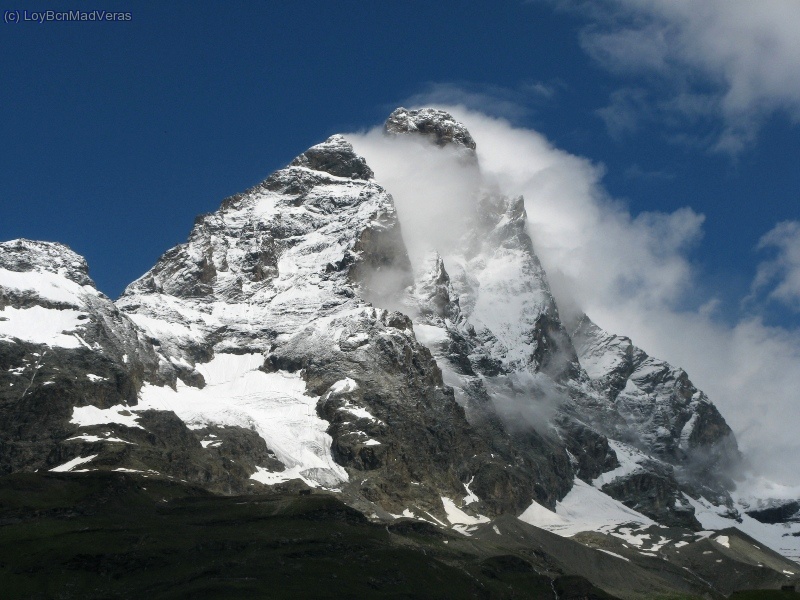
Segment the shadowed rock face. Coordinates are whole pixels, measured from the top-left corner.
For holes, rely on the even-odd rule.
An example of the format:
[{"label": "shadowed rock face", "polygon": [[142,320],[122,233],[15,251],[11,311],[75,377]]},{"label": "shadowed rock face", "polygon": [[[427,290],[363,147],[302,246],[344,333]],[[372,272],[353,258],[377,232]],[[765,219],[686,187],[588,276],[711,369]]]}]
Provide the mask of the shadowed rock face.
[{"label": "shadowed rock face", "polygon": [[683,500],[680,489],[670,469],[654,467],[649,470],[643,471],[620,478],[602,487],[602,491],[621,501],[627,506],[651,518],[664,526],[684,527],[691,530],[698,531],[702,528],[695,517],[694,512],[689,504]]},{"label": "shadowed rock face", "polygon": [[774,524],[783,523],[795,523],[800,522],[800,500],[769,500],[761,504],[746,511],[747,514],[762,523]]}]

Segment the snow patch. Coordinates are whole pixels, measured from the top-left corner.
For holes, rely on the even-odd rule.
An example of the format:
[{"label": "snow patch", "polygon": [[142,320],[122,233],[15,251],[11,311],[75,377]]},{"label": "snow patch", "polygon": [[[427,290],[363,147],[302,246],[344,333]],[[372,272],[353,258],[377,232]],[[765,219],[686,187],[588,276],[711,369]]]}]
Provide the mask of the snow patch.
[{"label": "snow patch", "polygon": [[605,549],[599,548],[596,549],[599,550],[599,551],[625,561],[630,563],[630,559],[614,552]]},{"label": "snow patch", "polygon": [[137,416],[130,411],[141,410],[141,406],[133,407],[120,405],[116,405],[106,409],[101,409],[94,406],[73,407],[73,414],[70,422],[78,425],[82,427],[86,427],[95,425],[118,424],[135,428],[144,429],[137,421]]},{"label": "snow patch", "polygon": [[329,424],[316,415],[317,397],[305,395],[305,383],[299,375],[282,372],[268,373],[258,370],[263,363],[263,355],[256,353],[243,355],[217,354],[211,362],[195,365],[206,381],[206,386],[201,389],[188,386],[179,380],[175,389],[145,384],[141,389],[139,403],[135,406],[115,406],[104,410],[91,406],[74,408],[72,422],[82,426],[114,423],[140,428],[137,413],[148,410],[172,411],[192,429],[201,429],[208,426],[236,426],[256,431],[287,469],[279,475],[262,470],[251,476],[259,481],[299,477],[309,485],[331,487],[349,479],[346,471],[334,462],[331,452],[331,438],[326,432]]},{"label": "snow patch", "polygon": [[[592,486],[576,478],[573,487],[564,499],[556,504],[556,511],[554,512],[535,502],[518,517],[522,521],[568,538],[582,531],[596,531],[616,535],[638,546],[642,543],[641,537],[632,534],[635,528],[649,527],[656,524],[651,519],[631,509]],[[627,524],[630,531],[626,532],[619,527]]]},{"label": "snow patch", "polygon": [[263,356],[257,353],[243,355],[219,354],[210,362],[195,365],[207,383],[203,389],[187,386],[179,381],[176,390],[147,384],[142,388],[140,402],[134,410],[172,410],[190,427],[201,428],[209,425],[224,426],[237,426],[256,431],[288,469],[280,474],[263,475],[263,470],[251,476],[259,481],[285,477],[300,478],[309,485],[330,487],[348,479],[346,471],[334,462],[331,452],[332,438],[326,433],[329,423],[319,418],[316,413],[317,397],[305,394],[305,384],[300,375],[283,372],[265,373],[259,369],[263,363]]},{"label": "snow patch", "polygon": [[448,340],[448,332],[443,328],[420,323],[414,323],[415,338],[423,345],[430,348],[431,346],[447,342]]},{"label": "snow patch", "polygon": [[353,379],[349,378],[345,378],[336,382],[330,386],[329,394],[340,394],[352,392],[358,389],[358,384]]},{"label": "snow patch", "polygon": [[97,290],[89,285],[81,285],[60,275],[47,271],[32,271],[18,272],[0,268],[0,286],[22,292],[32,292],[40,298],[49,301],[61,304],[70,304],[77,307],[83,304],[82,298],[85,294],[98,295]]},{"label": "snow patch", "polygon": [[483,523],[487,523],[491,520],[481,514],[476,517],[469,515],[458,508],[452,499],[445,497],[441,497],[441,498],[448,521],[453,525],[477,525]]},{"label": "snow patch", "polygon": [[[133,473],[138,473],[149,474],[160,475],[160,473],[156,471],[152,470],[139,470],[119,467],[112,470],[116,472]],[[142,488],[145,489],[147,488]]]},{"label": "snow patch", "polygon": [[609,445],[616,454],[620,466],[599,476],[592,481],[592,485],[598,489],[618,479],[632,474],[642,469],[640,463],[647,459],[647,455],[630,445],[614,440],[608,439]]},{"label": "snow patch", "polygon": [[69,348],[77,348],[80,344],[72,332],[80,327],[81,323],[78,317],[85,313],[73,309],[58,310],[37,306],[21,309],[7,306],[0,313],[7,320],[0,320],[0,339],[7,339],[14,338],[28,342],[56,347]]},{"label": "snow patch", "polygon": [[267,485],[273,485],[298,479],[302,481],[310,487],[331,487],[340,482],[333,477],[325,477],[323,473],[318,473],[313,469],[303,469],[303,465],[297,465],[283,471],[275,472],[262,467],[256,467],[257,471],[249,477],[251,479]]},{"label": "snow patch", "polygon": [[468,495],[463,499],[462,505],[465,506],[475,502],[480,502],[480,498],[471,491],[470,487],[474,480],[474,475],[467,484],[463,484]]},{"label": "snow patch", "polygon": [[338,410],[350,413],[351,414],[360,419],[365,419],[379,423],[383,422],[372,415],[369,411],[362,407],[357,406],[348,402],[343,406],[338,409]]},{"label": "snow patch", "polygon": [[[684,493],[684,497],[695,510],[695,516],[705,530],[719,530],[729,528],[735,528],[787,558],[796,562],[800,562],[800,534],[800,523],[788,523],[768,524],[762,523],[743,513],[738,513],[739,521],[729,515],[727,506],[716,506],[703,498],[695,500]],[[714,540],[719,542],[723,537],[728,541],[728,536],[719,536]]]},{"label": "snow patch", "polygon": [[684,450],[688,450],[689,446],[689,440],[694,429],[696,422],[698,418],[698,413],[694,412],[685,424],[682,429],[680,434],[680,438],[679,447]]},{"label": "snow patch", "polygon": [[78,466],[89,462],[98,456],[97,454],[86,457],[79,457],[71,460],[65,463],[49,470],[52,472],[70,472]]},{"label": "snow patch", "polygon": [[84,433],[80,435],[69,438],[64,441],[81,441],[89,443],[100,442],[112,442],[123,443],[131,445],[137,445],[133,443],[116,437],[101,437]]}]

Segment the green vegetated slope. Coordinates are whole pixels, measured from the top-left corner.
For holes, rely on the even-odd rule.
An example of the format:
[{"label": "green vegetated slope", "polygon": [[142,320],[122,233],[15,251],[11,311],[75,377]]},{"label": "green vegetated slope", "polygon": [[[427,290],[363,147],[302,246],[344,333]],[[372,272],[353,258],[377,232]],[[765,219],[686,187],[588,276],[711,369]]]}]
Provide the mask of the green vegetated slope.
[{"label": "green vegetated slope", "polygon": [[0,586],[3,598],[366,598],[555,598],[612,598],[580,577],[539,574],[541,567],[512,554],[490,556],[467,538],[417,522],[399,521],[389,526],[371,523],[362,515],[328,494],[222,497],[186,485],[116,473],[87,473],[83,474],[18,474],[0,478]]},{"label": "green vegetated slope", "polygon": [[731,600],[800,600],[800,593],[795,591],[767,590],[747,590],[734,592],[730,597]]},{"label": "green vegetated slope", "polygon": [[[434,598],[653,599],[725,598],[681,566],[615,546],[609,553],[548,532],[509,517],[501,517],[466,536],[417,520],[399,519],[388,524],[373,522],[329,493],[314,492],[222,497],[182,482],[118,472],[88,472],[84,473],[21,473],[0,477],[0,598]],[[759,598],[760,591],[736,598]],[[790,594],[775,592],[774,598],[791,598]]]}]

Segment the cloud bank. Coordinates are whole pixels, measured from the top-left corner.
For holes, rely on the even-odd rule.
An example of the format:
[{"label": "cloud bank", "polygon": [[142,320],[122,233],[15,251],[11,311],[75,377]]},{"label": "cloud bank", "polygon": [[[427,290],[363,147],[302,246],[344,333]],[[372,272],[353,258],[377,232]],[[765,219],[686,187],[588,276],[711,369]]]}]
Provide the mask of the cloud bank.
[{"label": "cloud bank", "polygon": [[796,0],[603,0],[589,3],[573,0],[554,0],[556,5],[578,12],[590,21],[581,34],[581,44],[591,57],[608,70],[635,83],[612,94],[610,104],[599,112],[613,133],[619,134],[635,129],[641,120],[657,118],[666,122],[721,121],[717,131],[702,142],[720,151],[738,153],[755,138],[761,123],[773,113],[782,113],[797,121],[800,117],[800,79],[797,75],[800,64],[800,13]]},{"label": "cloud bank", "polygon": [[[603,170],[590,161],[555,148],[541,134],[460,106],[439,106],[466,124],[476,142],[480,168],[418,140],[386,139],[380,129],[348,136],[376,173],[376,179],[393,194],[410,253],[420,255],[430,246],[446,245],[455,239],[478,185],[491,186],[509,195],[524,195],[530,232],[564,318],[583,310],[601,326],[614,333],[627,335],[647,352],[686,369],[693,381],[710,395],[736,433],[742,449],[761,475],[789,485],[800,485],[800,438],[797,434],[797,418],[786,418],[800,412],[800,337],[797,332],[769,326],[751,312],[732,325],[714,319],[712,297],[686,310],[688,293],[696,293],[697,273],[686,252],[701,239],[704,217],[687,206],[671,213],[649,212],[632,215],[623,204],[609,197],[602,185]],[[780,224],[762,238],[762,246],[777,252],[754,277],[754,285],[769,287],[776,298],[797,302],[800,290],[800,225]]]}]

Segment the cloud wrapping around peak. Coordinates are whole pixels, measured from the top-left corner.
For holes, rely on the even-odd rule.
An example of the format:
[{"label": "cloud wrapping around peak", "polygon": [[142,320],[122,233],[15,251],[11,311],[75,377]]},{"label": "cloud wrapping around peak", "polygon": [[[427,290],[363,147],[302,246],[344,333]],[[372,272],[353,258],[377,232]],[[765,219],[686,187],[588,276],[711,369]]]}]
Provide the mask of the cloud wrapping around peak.
[{"label": "cloud wrapping around peak", "polygon": [[600,184],[605,171],[596,164],[553,147],[545,137],[534,131],[513,127],[507,121],[449,106],[448,111],[464,122],[478,143],[477,152],[483,175],[507,195],[524,195],[531,234],[540,258],[545,265],[557,296],[565,304],[571,300],[583,305],[602,297],[604,302],[614,302],[620,295],[637,298],[649,305],[677,302],[691,281],[691,267],[683,253],[702,237],[703,216],[686,206],[672,213],[645,212],[633,217],[623,203],[609,197]]},{"label": "cloud wrapping around peak", "polygon": [[582,47],[600,64],[617,75],[637,81],[612,95],[611,104],[600,112],[612,132],[634,127],[635,113],[640,106],[651,112],[639,118],[722,119],[721,130],[711,144],[715,150],[738,153],[756,137],[760,124],[773,113],[780,112],[795,120],[800,118],[800,21],[800,11],[795,0],[603,0],[589,4],[573,1],[558,2],[559,6],[577,10],[591,21],[581,34]]},{"label": "cloud wrapping around peak", "polygon": [[[797,332],[766,325],[751,313],[732,325],[714,319],[715,297],[697,299],[698,273],[687,252],[702,239],[704,217],[688,206],[670,213],[650,212],[633,215],[624,204],[611,198],[602,187],[603,169],[588,160],[557,149],[541,134],[457,105],[437,105],[466,125],[477,144],[478,164],[463,161],[459,154],[417,140],[384,136],[381,129],[346,136],[375,172],[376,180],[393,195],[412,260],[434,247],[445,255],[449,244],[456,242],[466,214],[480,192],[487,189],[525,198],[531,238],[549,279],[563,319],[568,321],[582,310],[607,331],[627,336],[650,354],[684,368],[697,386],[709,394],[737,435],[741,447],[760,475],[785,484],[800,485],[800,440],[796,433],[796,421],[785,417],[800,409],[800,337]],[[800,289],[793,276],[800,272],[800,237],[797,224],[781,224],[763,238],[762,246],[778,248],[777,269],[770,270],[776,297],[793,297]],[[782,284],[773,278],[783,274]]]}]

